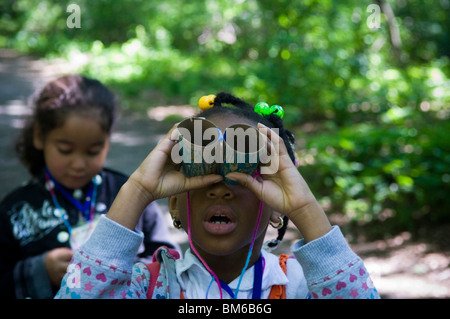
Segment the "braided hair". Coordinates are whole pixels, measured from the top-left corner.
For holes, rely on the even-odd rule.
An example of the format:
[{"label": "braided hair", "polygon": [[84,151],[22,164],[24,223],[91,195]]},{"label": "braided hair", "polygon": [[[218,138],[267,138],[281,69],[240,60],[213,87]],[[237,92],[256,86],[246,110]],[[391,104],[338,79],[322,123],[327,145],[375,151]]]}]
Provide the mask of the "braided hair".
[{"label": "braided hair", "polygon": [[[201,112],[198,116],[207,118],[216,115],[233,115],[246,118],[251,121],[256,122],[254,124],[261,123],[270,128],[277,128],[279,131],[279,135],[284,142],[289,156],[294,163],[296,162],[294,152],[295,137],[291,132],[284,127],[282,119],[277,115],[273,114],[265,115],[261,115],[255,112],[253,106],[243,100],[236,97],[231,94],[225,92],[221,92],[215,95],[213,107],[207,109]],[[280,243],[283,238],[287,228],[288,221],[290,220],[285,215],[283,218],[283,226],[278,231],[278,235],[276,239],[268,243],[269,248],[274,248]],[[226,107],[224,104],[235,106],[233,107]]]}]

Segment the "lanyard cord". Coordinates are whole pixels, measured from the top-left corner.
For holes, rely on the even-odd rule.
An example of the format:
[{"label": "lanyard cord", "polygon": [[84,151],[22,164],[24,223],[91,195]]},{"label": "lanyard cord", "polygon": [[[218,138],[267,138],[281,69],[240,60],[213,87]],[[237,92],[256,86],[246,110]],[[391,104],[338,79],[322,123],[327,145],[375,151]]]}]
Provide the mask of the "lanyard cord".
[{"label": "lanyard cord", "polygon": [[[254,266],[254,277],[253,284],[252,299],[261,299],[262,284],[263,270],[263,265],[264,259],[261,255],[260,257]],[[232,297],[230,298],[236,299],[237,297],[238,289],[236,289],[236,293],[233,293],[233,292],[229,286],[223,281],[219,279],[221,287]]]},{"label": "lanyard cord", "polygon": [[254,231],[251,243],[247,257],[245,265],[240,276],[236,291],[234,298],[235,299],[237,299],[237,297],[242,280],[245,272],[249,264],[250,260],[253,250],[254,243],[256,238],[257,230],[258,232],[259,224],[261,219],[263,207],[263,203],[264,202],[260,201],[258,218],[257,221]]},{"label": "lanyard cord", "polygon": [[[190,195],[188,190],[187,193],[187,203],[188,225],[188,237],[190,246],[193,251],[205,267],[208,270],[215,280],[218,286],[220,294],[220,299],[223,299],[221,280],[218,277],[207,264],[204,260],[199,254],[192,243],[191,234],[191,214]],[[238,292],[245,272],[249,264],[250,260],[253,250],[254,243],[256,239],[256,236],[261,218],[263,209],[263,201],[260,201],[259,210],[258,216],[255,228],[253,234],[252,239],[246,261],[243,269],[242,270],[234,296],[234,299],[237,299]],[[261,284],[259,284],[259,295],[261,294],[262,274],[261,270]],[[254,177],[260,176],[260,174],[257,170]],[[224,289],[228,292],[228,290]],[[255,269],[256,272],[256,266]],[[209,286],[208,289],[209,292]]]},{"label": "lanyard cord", "polygon": [[63,208],[62,208],[57,199],[54,189],[54,185],[51,179],[50,180],[49,172],[47,175],[47,168],[46,171],[45,177],[46,181],[46,186],[50,193],[53,201],[57,209],[58,214],[58,217],[62,217],[63,221],[66,226],[68,230],[69,234],[71,234],[72,230],[72,228],[69,222],[67,214]]},{"label": "lanyard cord", "polygon": [[219,278],[218,277],[207,264],[204,260],[199,254],[195,248],[192,242],[191,235],[191,214],[190,195],[188,190],[187,194],[187,198],[188,228],[188,237],[190,246],[193,251],[205,267],[210,273],[214,278],[219,288],[220,295],[220,299],[223,299],[222,290],[220,284]]},{"label": "lanyard cord", "polygon": [[91,221],[95,212],[95,206],[97,194],[98,186],[100,183],[101,176],[97,175],[92,180],[85,200],[84,205],[74,198],[70,193],[66,191],[62,185],[55,180],[47,168],[45,168],[46,185],[52,197],[53,202],[59,211],[62,215],[63,220],[69,231],[71,234],[71,228],[66,211],[62,207],[57,199],[55,191],[55,187],[60,191],[62,195],[72,203],[82,214],[87,221]]}]

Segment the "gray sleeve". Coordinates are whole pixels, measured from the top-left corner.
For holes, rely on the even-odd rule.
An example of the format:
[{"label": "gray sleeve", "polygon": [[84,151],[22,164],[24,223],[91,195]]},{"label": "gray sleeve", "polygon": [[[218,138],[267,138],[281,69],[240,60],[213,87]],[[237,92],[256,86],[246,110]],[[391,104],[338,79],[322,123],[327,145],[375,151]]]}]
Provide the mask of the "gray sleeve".
[{"label": "gray sleeve", "polygon": [[141,231],[144,235],[144,240],[140,248],[136,257],[135,262],[140,261],[146,263],[151,262],[153,253],[161,246],[166,246],[169,248],[180,250],[178,246],[172,238],[163,212],[160,207],[156,202],[153,202],[147,206],[142,215],[136,227],[137,230]]}]

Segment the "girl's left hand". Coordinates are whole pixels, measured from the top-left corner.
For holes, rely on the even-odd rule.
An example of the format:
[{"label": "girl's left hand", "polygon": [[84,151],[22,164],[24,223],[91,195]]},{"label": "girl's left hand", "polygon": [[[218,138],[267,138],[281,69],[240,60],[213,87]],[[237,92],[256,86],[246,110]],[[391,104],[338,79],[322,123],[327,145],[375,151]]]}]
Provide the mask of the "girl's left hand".
[{"label": "girl's left hand", "polygon": [[[278,170],[275,169],[273,174],[264,174],[255,178],[249,175],[237,172],[230,173],[226,177],[239,183],[243,186],[249,188],[258,198],[273,209],[287,216],[299,229],[306,238],[306,233],[312,235],[307,239],[312,240],[328,232],[331,227],[326,216],[309,187],[290,158],[284,142],[276,132],[261,124],[258,124],[258,129],[267,139],[267,146],[270,151],[270,159],[277,164]],[[315,229],[316,231],[310,232]]]},{"label": "girl's left hand", "polygon": [[273,173],[271,174],[262,174],[255,178],[249,175],[237,172],[230,173],[226,177],[231,179],[250,189],[258,198],[266,203],[273,209],[288,216],[292,212],[303,206],[315,200],[315,198],[304,180],[290,158],[283,141],[276,132],[261,124],[258,124],[258,128],[267,141],[266,146],[269,151],[269,155]]}]

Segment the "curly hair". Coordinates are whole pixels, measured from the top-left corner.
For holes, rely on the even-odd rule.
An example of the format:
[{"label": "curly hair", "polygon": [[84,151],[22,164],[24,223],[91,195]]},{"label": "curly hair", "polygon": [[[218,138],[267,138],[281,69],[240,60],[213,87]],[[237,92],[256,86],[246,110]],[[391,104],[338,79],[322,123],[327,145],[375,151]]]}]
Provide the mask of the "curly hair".
[{"label": "curly hair", "polygon": [[113,93],[101,83],[97,80],[78,75],[67,75],[50,82],[43,87],[42,90],[36,92],[30,99],[30,105],[33,109],[32,115],[28,119],[17,140],[15,146],[16,153],[21,161],[33,176],[37,176],[41,173],[45,166],[44,156],[42,150],[35,149],[33,141],[35,127],[37,126],[43,137],[51,131],[64,125],[66,119],[69,114],[74,114],[85,115],[96,119],[104,131],[110,134],[117,118],[117,106],[116,99]]}]

